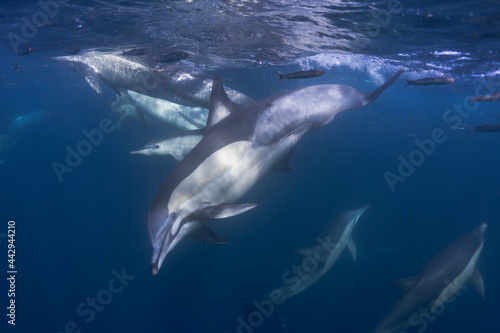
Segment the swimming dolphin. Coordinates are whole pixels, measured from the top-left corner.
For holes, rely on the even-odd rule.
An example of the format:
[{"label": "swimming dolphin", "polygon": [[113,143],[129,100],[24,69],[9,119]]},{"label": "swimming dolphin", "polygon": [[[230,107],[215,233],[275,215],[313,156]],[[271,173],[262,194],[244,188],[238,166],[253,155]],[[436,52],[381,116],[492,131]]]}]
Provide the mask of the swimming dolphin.
[{"label": "swimming dolphin", "polygon": [[8,150],[19,140],[21,136],[24,132],[27,127],[33,124],[46,120],[57,118],[58,116],[54,114],[43,111],[36,111],[29,113],[25,114],[15,117],[10,123],[4,133],[0,135],[0,153],[4,152]]},{"label": "swimming dolphin", "polygon": [[137,117],[142,123],[144,118],[147,122],[154,122],[169,125],[182,130],[193,130],[201,128],[205,126],[208,115],[208,110],[200,107],[191,107],[174,103],[161,99],[152,97],[134,92],[126,89],[121,96],[116,96],[116,99],[111,103],[113,111],[122,119],[131,116]]},{"label": "swimming dolphin", "polygon": [[142,149],[131,151],[131,154],[139,154],[149,156],[171,156],[180,161],[191,151],[193,147],[197,145],[203,136],[203,130],[193,130],[185,132],[171,134],[148,142]]},{"label": "swimming dolphin", "polygon": [[481,275],[475,267],[483,246],[483,236],[488,224],[483,223],[480,227],[469,232],[448,246],[428,263],[416,276],[396,281],[393,285],[401,290],[402,295],[390,313],[385,317],[374,331],[374,333],[393,333],[402,332],[413,326],[426,325],[424,317],[443,310],[442,305],[454,299],[455,295],[469,279],[484,299],[484,283]]},{"label": "swimming dolphin", "polygon": [[307,264],[306,261],[312,261],[317,264],[317,268],[311,272],[300,274],[291,277],[283,275],[283,279],[286,284],[279,288],[283,294],[284,297],[289,298],[305,290],[317,282],[333,265],[346,247],[350,253],[354,261],[356,260],[356,248],[351,236],[353,229],[361,215],[370,207],[369,203],[361,208],[348,211],[341,214],[335,219],[325,234],[318,238],[316,244],[307,248],[300,249],[296,252],[303,258],[303,266]]},{"label": "swimming dolphin", "polygon": [[[153,97],[164,99],[171,102],[188,106],[209,108],[212,80],[208,75],[192,66],[182,62],[178,62],[159,69],[152,68],[143,60],[133,59],[115,54],[92,51],[88,51],[82,54],[77,55],[53,57],[48,59],[60,62],[70,63],[84,73],[86,81],[98,94],[102,95],[101,81],[110,87],[120,96],[119,88],[130,90]],[[251,101],[249,97],[232,89],[228,89],[229,98],[235,103],[245,103]]]},{"label": "swimming dolphin", "polygon": [[204,224],[209,219],[224,218],[240,214],[255,207],[255,204],[235,204],[256,182],[263,174],[282,160],[304,134],[329,124],[338,113],[364,106],[372,102],[401,75],[402,69],[388,81],[370,93],[366,93],[349,86],[333,84],[312,86],[295,90],[245,104],[236,104],[230,101],[218,76],[214,80],[206,129],[202,139],[168,175],[152,202],[148,215],[148,231],[154,251],[151,263],[152,274],[157,274],[166,256],[177,244],[181,239]]}]

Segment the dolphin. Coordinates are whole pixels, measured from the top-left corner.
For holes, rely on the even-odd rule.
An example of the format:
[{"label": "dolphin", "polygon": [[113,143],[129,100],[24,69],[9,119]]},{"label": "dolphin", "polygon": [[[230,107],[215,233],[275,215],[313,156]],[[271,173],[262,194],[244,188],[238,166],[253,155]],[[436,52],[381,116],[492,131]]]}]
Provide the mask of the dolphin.
[{"label": "dolphin", "polygon": [[171,134],[148,142],[142,149],[131,151],[131,154],[140,154],[148,156],[171,156],[180,161],[191,151],[193,147],[197,145],[203,136],[203,130],[193,130],[185,132]]},{"label": "dolphin", "polygon": [[14,118],[10,123],[7,128],[5,133],[0,135],[0,153],[9,150],[19,140],[21,136],[24,132],[27,127],[33,124],[47,120],[56,118],[61,117],[44,111],[34,111],[34,112],[23,114]]},{"label": "dolphin", "polygon": [[205,126],[208,115],[208,110],[200,107],[190,107],[174,103],[161,99],[155,98],[129,90],[125,90],[121,96],[116,96],[116,99],[111,103],[113,111],[118,114],[121,119],[128,117],[130,115],[137,116],[141,121],[145,120],[163,124],[169,125],[182,130],[193,130],[201,128]]},{"label": "dolphin", "polygon": [[402,291],[402,295],[392,310],[381,322],[373,333],[392,333],[403,332],[412,326],[426,325],[424,317],[443,311],[443,305],[455,298],[455,295],[469,279],[484,299],[484,284],[482,276],[476,268],[476,264],[483,247],[483,236],[488,224],[484,223],[477,228],[464,235],[448,246],[428,263],[416,276],[399,280],[392,284]]},{"label": "dolphin", "polygon": [[166,178],[153,200],[148,215],[148,229],[153,251],[151,270],[153,274],[157,274],[166,256],[182,238],[204,225],[210,219],[216,219],[234,216],[256,207],[256,204],[234,204],[271,168],[286,157],[303,135],[330,123],[338,113],[364,106],[372,102],[402,74],[402,69],[395,76],[369,94],[349,86],[335,84],[311,86],[294,90],[245,104],[236,104],[229,99],[219,77],[215,77],[212,89],[208,119],[203,138],[177,165]]},{"label": "dolphin", "polygon": [[297,252],[303,259],[302,264],[306,265],[308,260],[317,263],[317,268],[309,272],[290,277],[283,275],[283,279],[286,284],[279,288],[285,298],[291,297],[305,290],[317,282],[333,265],[346,247],[350,253],[354,261],[356,260],[356,247],[351,236],[353,229],[361,215],[370,207],[370,203],[360,208],[344,212],[334,219],[331,225],[323,235],[317,239],[317,243],[309,247],[297,250]]},{"label": "dolphin", "polygon": [[[118,94],[122,95],[118,88],[130,90],[153,97],[164,99],[171,102],[187,106],[209,108],[212,80],[208,75],[192,66],[182,62],[177,62],[162,68],[152,68],[143,60],[136,59],[132,60],[128,57],[115,54],[93,51],[88,51],[82,54],[66,56],[52,57],[47,59],[71,64],[84,73],[86,81],[98,94],[102,95],[101,80]],[[249,97],[232,89],[228,89],[228,96],[234,103],[245,103],[251,101]]]}]

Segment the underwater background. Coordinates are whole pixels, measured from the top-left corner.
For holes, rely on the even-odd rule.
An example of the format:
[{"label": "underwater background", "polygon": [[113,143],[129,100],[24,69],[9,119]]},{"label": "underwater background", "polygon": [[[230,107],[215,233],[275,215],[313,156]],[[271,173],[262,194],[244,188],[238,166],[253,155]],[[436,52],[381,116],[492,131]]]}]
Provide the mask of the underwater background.
[{"label": "underwater background", "polygon": [[[0,175],[0,277],[0,332],[211,332],[371,332],[400,296],[390,282],[415,275],[434,255],[460,236],[487,221],[486,241],[477,266],[484,278],[486,297],[483,301],[471,285],[425,329],[429,332],[491,332],[498,329],[500,267],[500,133],[478,133],[470,129],[483,124],[500,124],[500,101],[469,104],[467,97],[500,92],[500,2],[494,1],[63,1],[46,8],[47,1],[3,1],[0,10],[0,134],[5,132],[15,117],[43,110],[52,116],[25,128],[10,148],[1,154]],[[288,173],[269,171],[240,202],[258,202],[258,208],[239,216],[211,222],[215,230],[230,242],[223,246],[201,244],[189,239],[183,240],[166,259],[157,277],[148,270],[152,252],[146,224],[147,211],[161,183],[177,163],[174,159],[130,155],[130,151],[176,129],[156,125],[144,130],[138,122],[126,121],[109,133],[60,181],[52,168],[53,161],[64,162],[68,146],[75,149],[85,137],[82,131],[96,129],[102,120],[110,117],[110,104],[117,94],[106,86],[101,97],[86,84],[83,74],[66,65],[48,61],[46,57],[65,55],[75,47],[109,52],[143,46],[158,54],[176,50],[190,53],[186,61],[213,76],[219,74],[223,83],[256,99],[315,84],[345,84],[370,92],[401,68],[408,70],[371,105],[339,115],[330,124],[305,136],[297,145]],[[300,260],[293,250],[310,245],[335,216],[344,211],[372,204],[352,231],[359,255],[355,263],[346,252],[318,283],[274,309],[260,326],[241,330],[238,319],[246,315],[238,303],[258,300],[282,284],[281,275]],[[438,128],[447,136],[403,180],[390,187],[386,172],[397,174],[402,159],[407,159]],[[10,219],[16,222],[16,326],[8,324],[7,230]],[[16,56],[9,32],[22,36],[25,23],[42,20],[21,46],[35,48],[33,54]],[[323,77],[277,82],[275,71],[286,73],[312,69],[325,70]],[[454,77],[455,84],[439,86],[407,86],[405,78],[412,80],[436,76]],[[106,303],[94,308],[87,303],[98,296]],[[49,7],[46,22],[36,14]]]}]

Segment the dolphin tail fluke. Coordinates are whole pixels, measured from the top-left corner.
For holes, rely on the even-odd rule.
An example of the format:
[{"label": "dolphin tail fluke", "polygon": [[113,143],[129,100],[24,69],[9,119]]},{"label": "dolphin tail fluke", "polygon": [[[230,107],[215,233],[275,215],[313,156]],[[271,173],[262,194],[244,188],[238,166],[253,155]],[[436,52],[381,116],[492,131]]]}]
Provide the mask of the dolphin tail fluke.
[{"label": "dolphin tail fluke", "polygon": [[379,87],[364,97],[363,106],[372,102],[387,88],[398,79],[401,74],[405,71],[405,69],[401,69],[391,78]]},{"label": "dolphin tail fluke", "polygon": [[476,289],[481,297],[482,298],[484,299],[485,297],[484,284],[483,278],[480,272],[476,269],[475,269],[470,279],[470,280],[472,284]]},{"label": "dolphin tail fluke", "polygon": [[278,71],[275,71],[275,74],[279,75],[278,76],[277,84],[278,83],[282,80],[281,79],[285,78],[284,77],[284,75],[280,74]]}]

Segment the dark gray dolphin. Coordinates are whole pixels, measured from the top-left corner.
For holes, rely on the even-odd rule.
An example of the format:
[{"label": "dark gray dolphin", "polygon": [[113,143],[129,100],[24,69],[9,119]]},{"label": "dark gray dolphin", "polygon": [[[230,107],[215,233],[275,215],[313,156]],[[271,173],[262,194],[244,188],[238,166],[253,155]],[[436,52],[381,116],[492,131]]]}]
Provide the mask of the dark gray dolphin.
[{"label": "dark gray dolphin", "polygon": [[393,285],[402,291],[402,296],[389,314],[385,317],[374,331],[374,333],[393,333],[402,332],[413,326],[421,326],[424,316],[440,311],[445,302],[449,302],[469,279],[484,299],[484,284],[481,274],[476,269],[476,264],[483,247],[483,236],[488,224],[484,223],[479,227],[464,235],[448,246],[428,263],[416,276],[396,281]]},{"label": "dark gray dolphin", "polygon": [[280,289],[284,297],[289,298],[305,290],[314,284],[331,268],[345,248],[347,248],[355,262],[356,259],[356,247],[351,234],[360,216],[370,207],[369,203],[361,208],[347,211],[336,217],[326,232],[317,239],[317,243],[309,247],[297,250],[297,252],[303,259],[303,265],[308,261],[312,261],[318,264],[316,269],[303,274],[297,274],[291,277],[283,275],[283,279],[285,283]]},{"label": "dark gray dolphin", "polygon": [[[119,88],[130,90],[153,97],[167,100],[171,102],[187,106],[209,108],[212,85],[212,80],[208,75],[192,66],[181,62],[169,65],[160,69],[151,68],[148,64],[119,55],[93,51],[88,51],[82,54],[69,56],[52,57],[48,59],[72,64],[83,72],[88,83],[97,93],[102,95],[101,80],[110,87],[120,96]],[[228,89],[229,98],[235,103],[245,103],[251,101],[249,97],[232,89]]]},{"label": "dark gray dolphin", "polygon": [[170,173],[155,196],[148,214],[148,227],[150,239],[154,250],[151,266],[152,273],[157,274],[165,257],[183,237],[198,229],[209,219],[230,217],[254,208],[256,204],[235,204],[256,182],[263,174],[282,160],[304,134],[327,125],[338,113],[364,106],[374,101],[380,93],[396,80],[403,71],[400,71],[388,81],[371,93],[366,93],[345,85],[318,85],[299,89],[245,104],[236,104],[230,101],[219,78],[215,78],[212,91],[207,125],[202,139]]}]

